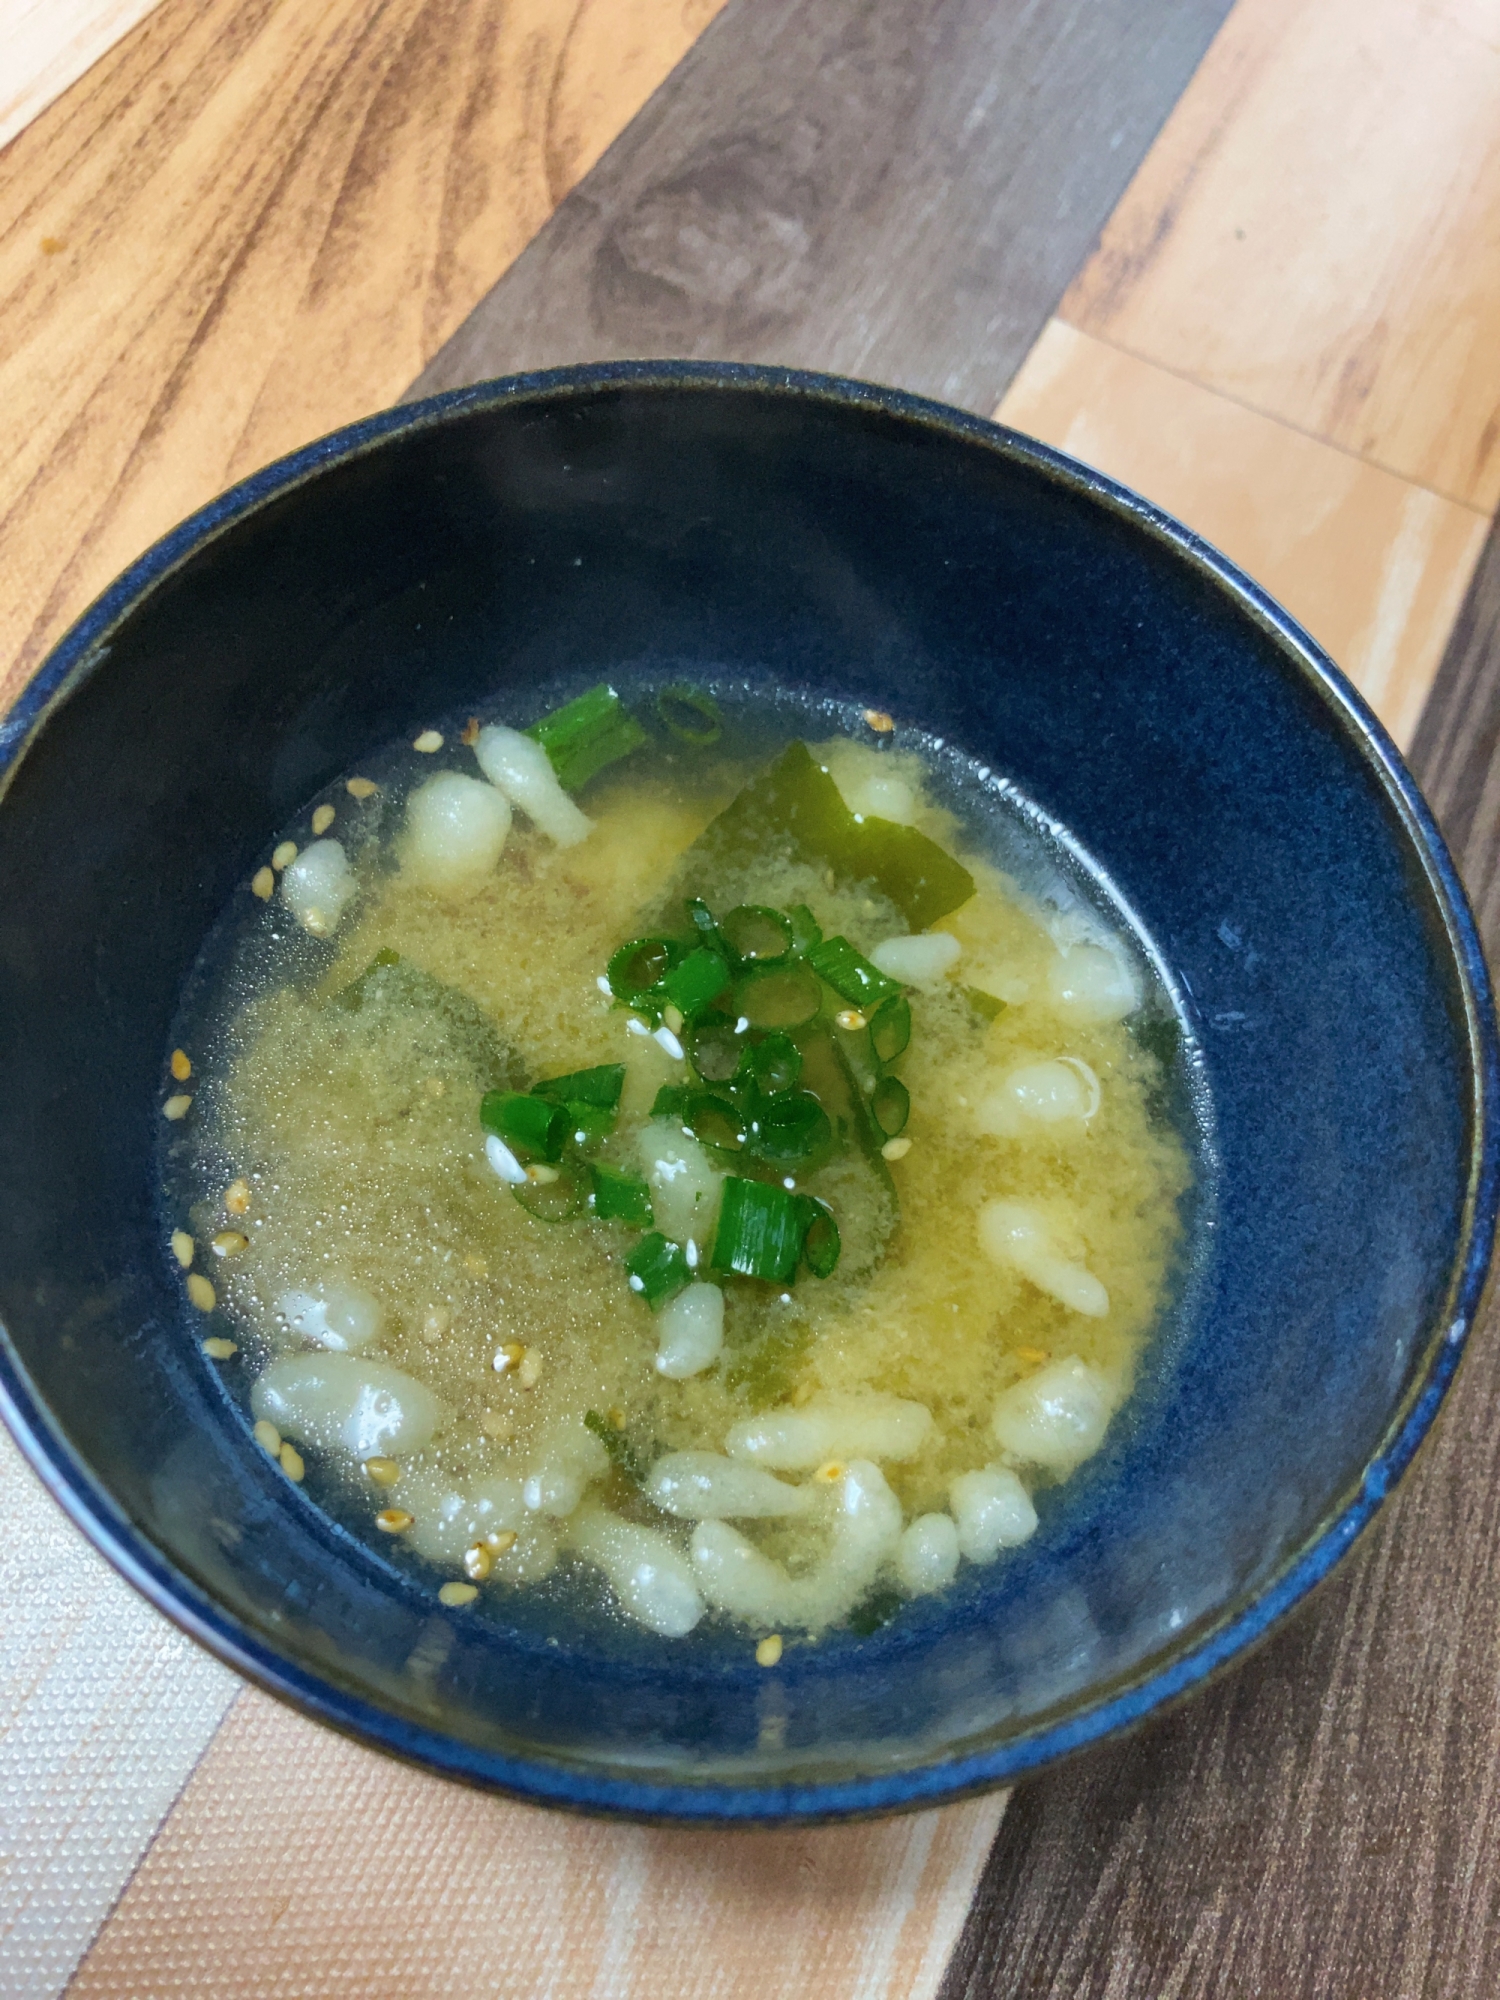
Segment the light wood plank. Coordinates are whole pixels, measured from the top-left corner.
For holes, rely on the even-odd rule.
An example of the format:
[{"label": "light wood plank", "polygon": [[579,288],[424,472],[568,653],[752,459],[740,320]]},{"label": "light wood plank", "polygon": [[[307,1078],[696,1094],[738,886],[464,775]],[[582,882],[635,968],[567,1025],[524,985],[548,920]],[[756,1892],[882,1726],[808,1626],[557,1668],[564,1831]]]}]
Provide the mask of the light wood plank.
[{"label": "light wood plank", "polygon": [[0,704],[14,691],[51,641],[115,572],[185,513],[261,462],[396,397],[671,68],[719,5],[713,0],[419,0],[168,0],[0,157],[0,390],[11,442],[0,468]]},{"label": "light wood plank", "polygon": [[150,12],[159,0],[0,0],[0,49],[5,57],[0,74],[0,149],[10,141]]},{"label": "light wood plank", "polygon": [[995,414],[1131,486],[1176,515],[1240,564],[1301,620],[1357,684],[1401,743],[1410,740],[1488,526],[1483,514],[1414,485],[1054,320],[1032,353]]},{"label": "light wood plank", "polygon": [[30,2000],[50,2000],[61,1991],[240,1687],[233,1676],[161,1619],[107,1566],[45,1494],[7,1436],[0,1432],[0,1516],[7,1526],[0,1580],[6,1612],[0,1624],[0,1774],[3,1778],[3,1863],[0,1867],[0,1991]]},{"label": "light wood plank", "polygon": [[768,1996],[829,1995],[841,2000],[932,2000],[999,1820],[1003,1801],[992,1798],[896,1821],[791,1834],[677,1832],[579,1821],[487,1798],[394,1764],[248,1692],[236,1706],[70,1988],[70,2000],[259,1999],[310,1991],[326,2000],[393,2000],[421,1994],[502,1994],[549,2000],[768,2000]]},{"label": "light wood plank", "polygon": [[1456,499],[1491,511],[1500,499],[1500,10],[1493,0],[1412,5],[1409,0],[1241,0],[1059,310],[1067,321]]}]

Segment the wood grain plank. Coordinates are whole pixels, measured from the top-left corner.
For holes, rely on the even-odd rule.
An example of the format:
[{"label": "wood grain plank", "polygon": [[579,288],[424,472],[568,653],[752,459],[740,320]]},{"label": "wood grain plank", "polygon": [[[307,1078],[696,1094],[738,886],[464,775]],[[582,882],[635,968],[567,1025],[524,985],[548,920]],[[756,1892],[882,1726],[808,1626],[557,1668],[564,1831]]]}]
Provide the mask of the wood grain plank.
[{"label": "wood grain plank", "polygon": [[822,0],[734,0],[724,16],[413,387],[413,396],[518,369],[579,360],[670,354],[807,366],[880,379],[986,412],[993,407],[1228,9],[1222,0]]},{"label": "wood grain plank", "polygon": [[484,1797],[400,1766],[316,1727],[254,1692],[242,1696],[70,1988],[70,2000],[274,1999],[315,1992],[320,2000],[403,2000],[412,1995],[525,1995],[527,2000],[767,2000],[767,1996],[837,1994],[843,2000],[929,2000],[939,1984],[1002,1807],[996,1798],[875,1825],[784,1834],[671,1832],[577,1820]]},{"label": "wood grain plank", "polygon": [[12,426],[0,476],[0,703],[8,699],[62,628],[114,573],[182,515],[264,460],[396,397],[683,54],[719,0],[168,0],[0,156],[0,395]]},{"label": "wood grain plank", "polygon": [[1486,535],[1486,517],[1054,320],[1047,327],[995,413],[999,420],[1031,433],[1131,486],[1176,515],[1239,563],[1308,627],[1358,685],[1401,744],[1410,741]]},{"label": "wood grain plank", "polygon": [[[944,1989],[944,2000],[1022,1993],[1034,2000],[1223,2000],[1226,1995],[1302,2000],[1487,2000],[1500,1990],[1500,1372],[1500,1302],[1489,1304],[1448,1406],[1386,1518],[1304,1614],[1231,1677],[1163,1724],[1015,1794]],[[1417,737],[1413,762],[1473,888],[1491,958],[1500,946],[1500,537],[1489,540]]]},{"label": "wood grain plank", "polygon": [[1500,13],[1493,0],[1241,0],[1059,310],[1068,322],[1458,500],[1492,511],[1500,496]]},{"label": "wood grain plank", "polygon": [[0,77],[0,150],[159,4],[157,0],[0,0],[0,45],[5,57]]}]

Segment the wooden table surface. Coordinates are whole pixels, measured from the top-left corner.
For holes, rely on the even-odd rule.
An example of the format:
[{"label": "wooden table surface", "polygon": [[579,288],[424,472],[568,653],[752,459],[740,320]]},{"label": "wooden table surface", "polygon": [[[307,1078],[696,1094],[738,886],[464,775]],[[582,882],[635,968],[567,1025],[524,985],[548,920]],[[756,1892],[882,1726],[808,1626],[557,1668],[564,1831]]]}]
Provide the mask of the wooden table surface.
[{"label": "wooden table surface", "polygon": [[[1500,0],[671,0],[0,0],[0,620],[0,707],[109,577],[188,510],[266,460],[378,405],[528,365],[663,353],[783,362],[866,375],[999,415],[1144,490],[1233,555],[1309,624],[1408,748],[1458,854],[1489,941],[1500,936]],[[546,1996],[718,2000],[815,1990],[827,2000],[1052,2000],[1492,2000],[1500,1989],[1500,1346],[1486,1325],[1407,1487],[1312,1607],[1233,1676],[1167,1721],[1015,1793],[870,1827],[712,1838],[578,1823],[460,1791],[337,1739],[243,1687],[141,1605],[55,1512],[9,1445],[1,1449],[0,1996]]]}]

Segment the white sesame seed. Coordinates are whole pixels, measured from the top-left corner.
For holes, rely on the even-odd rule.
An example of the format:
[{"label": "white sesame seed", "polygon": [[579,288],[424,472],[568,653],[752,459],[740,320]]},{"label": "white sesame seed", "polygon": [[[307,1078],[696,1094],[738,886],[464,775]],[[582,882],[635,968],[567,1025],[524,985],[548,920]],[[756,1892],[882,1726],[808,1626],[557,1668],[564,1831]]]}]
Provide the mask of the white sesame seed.
[{"label": "white sesame seed", "polygon": [[902,1136],[887,1141],[881,1148],[883,1158],[889,1162],[895,1162],[905,1158],[912,1148],[912,1142],[910,1138]]},{"label": "white sesame seed", "polygon": [[191,1273],[186,1280],[186,1290],[191,1303],[199,1310],[206,1313],[214,1310],[216,1303],[216,1295],[214,1287],[207,1278],[197,1273]]},{"label": "white sesame seed", "polygon": [[443,1584],[438,1591],[439,1601],[445,1606],[451,1608],[461,1607],[473,1602],[479,1595],[477,1588],[471,1584],[452,1581]]},{"label": "white sesame seed", "polygon": [[237,1343],[221,1336],[212,1336],[202,1341],[202,1350],[207,1357],[216,1360],[227,1360],[238,1352]]},{"label": "white sesame seed", "polygon": [[783,1652],[783,1640],[779,1634],[772,1634],[761,1639],[756,1648],[755,1656],[757,1664],[764,1668],[774,1667],[780,1662]]},{"label": "white sesame seed", "polygon": [[170,1060],[170,1067],[173,1078],[180,1082],[186,1082],[192,1075],[192,1062],[184,1051],[179,1048],[173,1051]]},{"label": "white sesame seed", "polygon": [[362,776],[355,776],[346,781],[346,791],[357,800],[364,800],[374,795],[379,788],[374,782]]},{"label": "white sesame seed", "polygon": [[185,1117],[192,1103],[192,1096],[188,1094],[177,1094],[168,1098],[163,1106],[163,1114],[170,1122],[178,1122]]},{"label": "white sesame seed", "polygon": [[375,1524],[381,1532],[391,1535],[403,1533],[413,1525],[415,1517],[408,1510],[397,1508],[387,1508],[375,1515]]},{"label": "white sesame seed", "polygon": [[321,837],[334,822],[336,815],[334,807],[326,803],[319,806],[312,815],[311,826],[314,836]]},{"label": "white sesame seed", "polygon": [[174,1255],[180,1266],[185,1269],[191,1266],[195,1252],[194,1238],[186,1231],[176,1230],[171,1235],[171,1247]]},{"label": "white sesame seed", "polygon": [[421,754],[432,754],[440,750],[443,746],[444,739],[441,733],[433,729],[426,729],[414,739],[413,748]]},{"label": "white sesame seed", "polygon": [[278,1458],[282,1470],[293,1483],[299,1483],[304,1479],[305,1465],[303,1458],[290,1443],[283,1442],[280,1447]]},{"label": "white sesame seed", "polygon": [[254,1426],[253,1433],[256,1441],[273,1457],[279,1456],[282,1440],[278,1428],[267,1419],[259,1419]]},{"label": "white sesame seed", "polygon": [[262,901],[268,901],[274,893],[275,883],[274,872],[268,867],[262,866],[252,878],[251,885],[252,893]]},{"label": "white sesame seed", "polygon": [[272,868],[278,872],[285,870],[296,857],[298,852],[297,844],[290,839],[279,844],[273,852],[271,859]]}]

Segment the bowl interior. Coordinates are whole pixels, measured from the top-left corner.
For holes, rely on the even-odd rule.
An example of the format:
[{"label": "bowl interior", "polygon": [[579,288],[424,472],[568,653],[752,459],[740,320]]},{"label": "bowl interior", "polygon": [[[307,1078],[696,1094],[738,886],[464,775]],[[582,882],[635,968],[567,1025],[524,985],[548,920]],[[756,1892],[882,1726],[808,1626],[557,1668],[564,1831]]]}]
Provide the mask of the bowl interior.
[{"label": "bowl interior", "polygon": [[[1086,1718],[1264,1593],[1357,1485],[1450,1311],[1473,1176],[1474,1025],[1441,891],[1376,760],[1289,630],[1154,525],[1043,454],[886,398],[646,373],[480,395],[442,413],[408,414],[296,472],[267,475],[126,585],[12,776],[0,808],[0,1304],[24,1417],[75,1507],[157,1595],[250,1670],[346,1724],[443,1765],[548,1796],[635,1809],[799,1811],[940,1793],[963,1757],[997,1777],[1023,1765],[1044,1729]],[[1098,858],[1180,981],[1200,1042],[1215,1156],[1195,1213],[1195,1260],[1133,1412],[1023,1550],[861,1643],[837,1635],[767,1673],[722,1651],[506,1621],[505,1607],[458,1617],[319,1514],[247,1442],[243,1419],[197,1348],[154,1223],[153,1148],[168,1024],[200,942],[270,831],[371,746],[504,689],[521,720],[595,679],[664,672],[803,687],[909,715],[1004,772]]]}]

